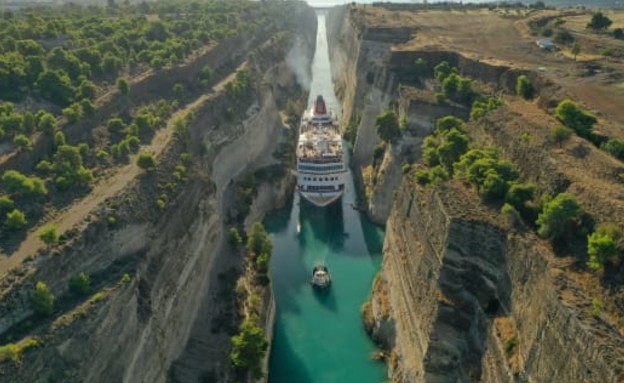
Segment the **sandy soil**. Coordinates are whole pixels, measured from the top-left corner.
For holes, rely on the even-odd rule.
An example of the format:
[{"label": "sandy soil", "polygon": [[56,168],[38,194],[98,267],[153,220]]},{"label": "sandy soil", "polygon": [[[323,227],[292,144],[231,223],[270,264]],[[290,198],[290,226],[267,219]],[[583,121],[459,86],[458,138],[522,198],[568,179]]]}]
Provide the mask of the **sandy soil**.
[{"label": "sandy soil", "polygon": [[[59,233],[63,233],[80,223],[103,202],[121,191],[124,187],[144,171],[136,165],[136,155],[132,155],[128,164],[118,168],[116,172],[110,176],[97,181],[89,195],[69,207],[47,222],[46,226],[52,224],[56,225]],[[226,84],[234,80],[236,72],[234,72],[213,87],[212,92],[201,96],[172,115],[167,126],[157,131],[151,143],[141,147],[141,152],[153,153],[157,158],[163,151],[173,136],[174,130],[173,122],[177,118],[197,109],[223,91]],[[28,255],[33,255],[45,246],[38,238],[37,232],[41,226],[32,229],[17,250],[9,256],[0,253],[0,278],[22,262]]]}]

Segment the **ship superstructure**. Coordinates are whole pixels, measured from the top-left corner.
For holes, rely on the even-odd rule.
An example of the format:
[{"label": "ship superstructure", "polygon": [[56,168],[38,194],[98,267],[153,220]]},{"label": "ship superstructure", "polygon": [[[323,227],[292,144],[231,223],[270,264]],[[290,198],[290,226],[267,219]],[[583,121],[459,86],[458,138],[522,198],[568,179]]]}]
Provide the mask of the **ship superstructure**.
[{"label": "ship superstructure", "polygon": [[314,102],[311,108],[305,111],[301,121],[300,132],[297,148],[297,183],[299,192],[305,199],[318,206],[326,206],[340,198],[343,193],[347,171],[343,154],[343,145],[339,125],[336,114],[327,108],[323,97],[319,95]]}]

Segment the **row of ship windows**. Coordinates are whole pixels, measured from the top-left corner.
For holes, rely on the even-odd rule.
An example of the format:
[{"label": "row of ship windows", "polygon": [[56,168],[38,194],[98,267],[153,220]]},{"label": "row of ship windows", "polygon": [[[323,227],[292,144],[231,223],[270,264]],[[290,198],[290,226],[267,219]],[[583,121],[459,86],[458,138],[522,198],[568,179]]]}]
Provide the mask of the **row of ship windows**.
[{"label": "row of ship windows", "polygon": [[328,181],[334,181],[338,180],[338,177],[316,177],[303,177],[303,180],[306,181]]},{"label": "row of ship windows", "polygon": [[319,167],[313,166],[303,165],[299,165],[299,170],[304,170],[321,172],[325,172],[335,170],[340,170],[344,169],[342,164],[340,165],[336,165]]}]

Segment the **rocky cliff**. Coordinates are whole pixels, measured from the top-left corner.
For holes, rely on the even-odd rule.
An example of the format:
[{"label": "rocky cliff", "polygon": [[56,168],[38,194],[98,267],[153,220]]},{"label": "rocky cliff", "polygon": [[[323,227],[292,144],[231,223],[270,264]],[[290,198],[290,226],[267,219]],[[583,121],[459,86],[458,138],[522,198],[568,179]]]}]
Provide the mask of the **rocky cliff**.
[{"label": "rocky cliff", "polygon": [[[545,382],[622,381],[624,344],[614,329],[567,304],[565,295],[579,289],[577,283],[565,276],[550,250],[532,234],[514,230],[495,213],[482,205],[475,193],[459,183],[424,190],[406,178],[397,195],[387,227],[382,270],[375,282],[371,301],[365,306],[366,327],[389,352],[389,374],[393,382]],[[594,328],[586,326],[589,320]]]},{"label": "rocky cliff", "polygon": [[[285,57],[297,35],[313,57],[316,17],[313,10],[300,3],[292,17],[294,27],[256,41],[253,58],[248,57],[246,66],[256,78],[257,90],[245,102],[235,101],[222,88],[212,97],[200,98],[187,115],[188,129],[178,131],[174,142],[159,159],[157,169],[144,174],[92,214],[89,219],[67,235],[62,246],[29,259],[5,281],[0,306],[0,333],[4,343],[13,342],[20,344],[30,337],[37,339],[38,346],[23,352],[15,364],[1,360],[0,381],[17,382],[62,381],[116,382],[165,382],[226,381],[230,379],[228,354],[230,337],[237,326],[234,284],[242,270],[242,258],[225,245],[225,233],[232,221],[228,213],[233,200],[229,198],[239,177],[263,167],[280,163],[272,155],[290,136],[281,116],[286,100],[306,97],[297,83],[294,72],[285,64]],[[266,211],[278,206],[290,189],[290,180],[279,175],[258,188],[251,210],[254,219],[260,219]],[[58,301],[51,319],[33,318],[30,298],[36,281],[45,281]],[[79,272],[90,274],[94,295],[84,299],[69,292],[68,281]],[[271,300],[267,298],[266,330],[272,328]],[[241,113],[232,118],[223,112],[233,106]],[[153,203],[159,198],[167,200],[164,208]],[[190,153],[191,159],[182,160],[181,153]]]}]

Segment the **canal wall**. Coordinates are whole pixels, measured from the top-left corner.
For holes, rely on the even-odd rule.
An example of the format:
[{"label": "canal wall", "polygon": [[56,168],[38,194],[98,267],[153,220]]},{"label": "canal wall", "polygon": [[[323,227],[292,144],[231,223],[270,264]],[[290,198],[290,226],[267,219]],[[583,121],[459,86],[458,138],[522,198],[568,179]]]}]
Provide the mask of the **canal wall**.
[{"label": "canal wall", "polygon": [[[130,182],[122,191],[97,209],[84,224],[67,234],[60,247],[31,261],[3,282],[3,295],[0,300],[1,334],[7,342],[28,334],[38,339],[38,346],[22,353],[18,363],[3,363],[0,380],[26,382],[53,381],[125,382],[189,382],[204,381],[227,382],[234,380],[229,361],[230,339],[237,330],[240,318],[237,314],[235,284],[242,271],[243,256],[226,244],[228,229],[234,223],[228,213],[234,200],[230,198],[238,178],[277,162],[273,155],[281,143],[288,142],[289,132],[283,121],[286,101],[308,98],[285,59],[293,41],[298,37],[308,42],[305,47],[313,55],[317,15],[302,2],[292,15],[294,28],[282,30],[257,44],[246,65],[258,86],[246,100],[233,100],[225,89],[216,89],[214,95],[206,99],[200,97],[186,129],[180,129],[159,160],[157,168]],[[261,219],[264,213],[284,203],[292,185],[287,172],[285,177],[262,180],[269,184],[259,185],[250,210],[252,219]],[[29,321],[32,311],[30,297],[37,281],[45,281],[58,301],[55,311],[49,319]],[[90,275],[95,295],[82,299],[69,293],[68,280],[81,271]],[[263,326],[268,337],[273,326],[274,307],[267,298]],[[231,107],[241,112],[233,118],[225,112]],[[166,206],[158,207],[154,201],[165,198]]]},{"label": "canal wall", "polygon": [[483,206],[475,192],[455,183],[432,188],[424,188],[405,178],[396,198],[387,226],[382,269],[375,281],[371,300],[365,305],[364,312],[367,329],[386,351],[391,382],[540,382],[555,381],[578,382],[589,381],[616,382],[621,377],[622,343],[615,337],[606,336],[611,330],[608,326],[588,327],[588,322],[594,322],[590,316],[569,306],[562,298],[565,289],[573,289],[578,282],[568,279],[554,267],[557,259],[532,233],[514,230],[498,213]]}]

